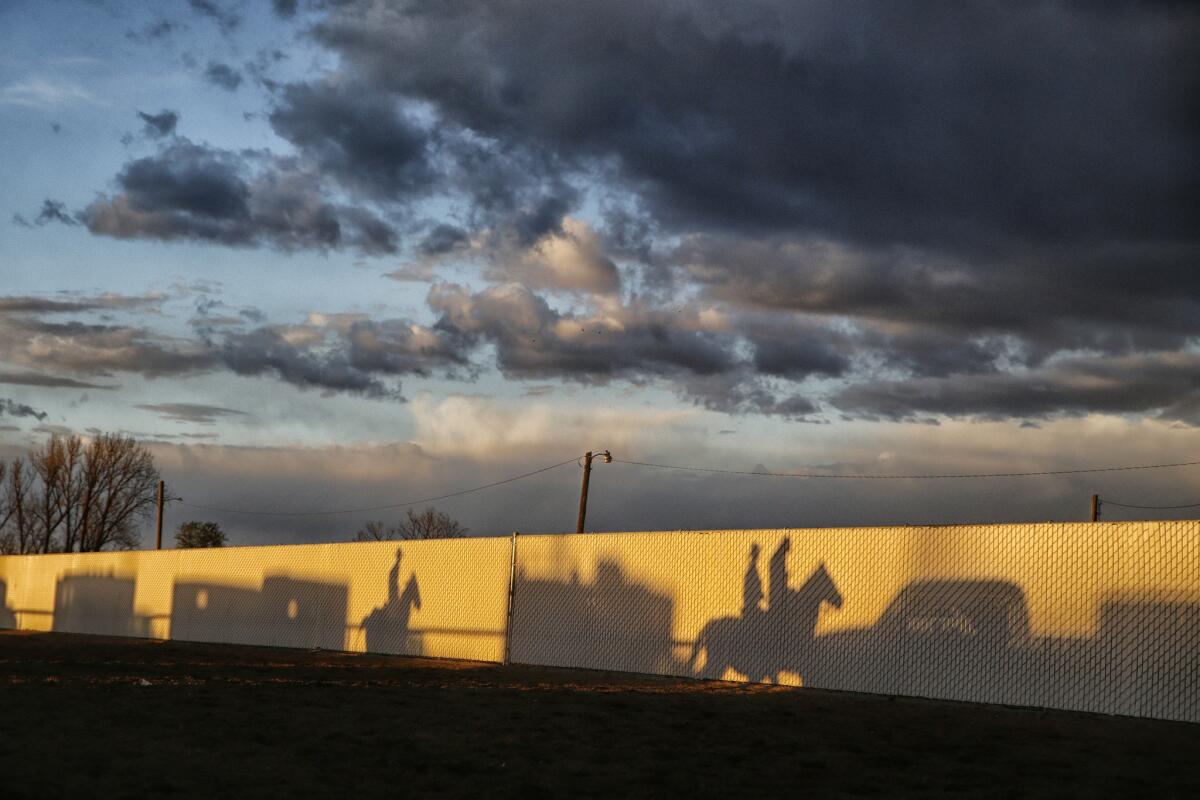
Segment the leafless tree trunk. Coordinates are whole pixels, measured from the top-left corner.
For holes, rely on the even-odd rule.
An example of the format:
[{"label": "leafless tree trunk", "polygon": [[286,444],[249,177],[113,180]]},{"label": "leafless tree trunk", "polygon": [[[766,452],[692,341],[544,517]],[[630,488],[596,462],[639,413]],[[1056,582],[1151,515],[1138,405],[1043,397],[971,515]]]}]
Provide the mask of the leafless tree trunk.
[{"label": "leafless tree trunk", "polygon": [[80,522],[87,512],[82,503],[83,489],[82,483],[84,446],[79,436],[69,436],[62,440],[63,465],[58,476],[57,498],[60,506],[60,515],[62,527],[62,537],[60,546],[61,552],[73,552],[76,548],[80,532]]},{"label": "leafless tree trunk", "polygon": [[39,480],[40,493],[31,505],[32,516],[36,527],[34,552],[43,553],[54,552],[60,548],[54,537],[63,519],[64,505],[61,495],[63,488],[69,481],[69,476],[64,476],[66,465],[66,451],[64,438],[53,434],[45,447],[30,454],[29,461],[32,470]]},{"label": "leafless tree trunk", "polygon": [[0,544],[5,552],[21,554],[30,552],[33,534],[28,506],[29,500],[29,476],[24,459],[18,458],[13,459],[7,471],[7,477],[3,484],[4,523],[0,528]]}]

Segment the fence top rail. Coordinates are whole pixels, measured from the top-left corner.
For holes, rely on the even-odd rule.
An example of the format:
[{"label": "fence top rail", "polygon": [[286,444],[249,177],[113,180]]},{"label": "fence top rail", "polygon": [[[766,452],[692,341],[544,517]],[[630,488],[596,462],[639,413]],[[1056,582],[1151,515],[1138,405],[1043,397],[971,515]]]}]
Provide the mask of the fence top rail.
[{"label": "fence top rail", "polygon": [[[839,532],[849,534],[858,532],[924,529],[930,530],[977,529],[983,532],[987,529],[997,532],[1031,528],[1042,529],[1070,527],[1087,530],[1122,528],[1200,526],[1200,518],[1166,520],[1060,521],[985,523],[916,523],[806,527],[675,529],[612,531],[589,531],[582,534],[567,531],[530,533],[517,532],[520,538],[533,538],[593,536],[613,536],[695,534],[705,535]],[[35,557],[107,557],[135,555],[141,556],[178,557],[182,554],[198,554],[239,550],[273,548],[310,548],[334,546],[374,546],[421,547],[432,543],[477,542],[481,540],[509,540],[512,532],[448,538],[422,539],[403,539],[375,541],[334,540],[330,541],[231,545],[218,548],[172,548],[160,550],[149,549],[37,554],[0,554],[0,559]]]}]

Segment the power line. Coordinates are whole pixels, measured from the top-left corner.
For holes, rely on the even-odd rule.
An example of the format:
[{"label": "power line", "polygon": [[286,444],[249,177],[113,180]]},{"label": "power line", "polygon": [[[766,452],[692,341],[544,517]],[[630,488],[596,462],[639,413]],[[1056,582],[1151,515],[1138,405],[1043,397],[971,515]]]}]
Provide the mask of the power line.
[{"label": "power line", "polygon": [[475,487],[437,496],[363,508],[315,511],[274,511],[231,509],[190,503],[179,499],[180,504],[193,508],[216,512],[263,516],[321,516],[354,513],[360,513],[406,507],[460,496],[517,481],[576,462],[576,457],[532,471]]},{"label": "power line", "polygon": [[1109,505],[1132,509],[1147,510],[1167,510],[1182,509],[1200,507],[1200,502],[1187,504],[1173,505],[1136,505],[1117,502],[1101,497],[1100,502],[1104,505]]},{"label": "power line", "polygon": [[757,471],[735,470],[652,463],[613,458],[613,462],[654,468],[697,472],[791,478],[882,480],[955,479],[1029,477],[1170,468],[1200,465],[1200,461],[1160,464],[1023,472],[888,475],[878,474],[787,473]]}]

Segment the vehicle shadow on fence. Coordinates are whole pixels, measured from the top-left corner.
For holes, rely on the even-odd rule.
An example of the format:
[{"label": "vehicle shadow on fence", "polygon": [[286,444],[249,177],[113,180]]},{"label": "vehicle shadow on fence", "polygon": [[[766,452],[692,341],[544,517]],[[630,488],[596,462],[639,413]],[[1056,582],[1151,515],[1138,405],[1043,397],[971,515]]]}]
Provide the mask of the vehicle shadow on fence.
[{"label": "vehicle shadow on fence", "polygon": [[512,662],[519,663],[655,674],[678,674],[681,665],[673,654],[672,628],[674,606],[671,598],[627,578],[620,564],[612,560],[600,560],[592,583],[581,582],[575,575],[568,581],[531,578],[519,569],[515,577],[510,646]]},{"label": "vehicle shadow on fence", "polygon": [[345,649],[348,588],[346,584],[297,579],[286,575],[266,575],[259,590],[208,582],[180,582],[175,584],[172,596],[170,638],[174,640],[337,650]]},{"label": "vehicle shadow on fence", "polygon": [[1102,601],[1096,635],[1089,637],[1034,636],[1025,596],[1018,585],[1006,581],[932,580],[911,583],[901,590],[872,627],[817,636],[804,678],[806,686],[1010,705],[1025,705],[1200,721],[1200,604],[1116,597]]},{"label": "vehicle shadow on fence", "polygon": [[131,637],[149,636],[150,620],[135,613],[136,578],[109,574],[66,574],[56,581],[52,631]]},{"label": "vehicle shadow on fence", "polygon": [[1140,596],[1110,596],[1101,601],[1094,637],[1037,636],[1032,633],[1027,600],[1021,587],[1011,581],[957,579],[917,580],[901,588],[872,626],[816,635],[817,620],[822,607],[834,613],[843,603],[842,592],[823,562],[796,587],[791,587],[786,558],[791,541],[784,539],[769,562],[769,591],[762,591],[757,546],[752,546],[743,575],[743,601],[740,615],[712,619],[699,630],[681,674],[707,678],[732,678],[777,683],[786,673],[810,687],[1002,704],[1042,706],[1200,721],[1200,604]]},{"label": "vehicle shadow on fence", "polygon": [[5,581],[0,580],[0,629],[12,629],[16,627],[16,616],[8,606],[7,601],[7,585]]}]

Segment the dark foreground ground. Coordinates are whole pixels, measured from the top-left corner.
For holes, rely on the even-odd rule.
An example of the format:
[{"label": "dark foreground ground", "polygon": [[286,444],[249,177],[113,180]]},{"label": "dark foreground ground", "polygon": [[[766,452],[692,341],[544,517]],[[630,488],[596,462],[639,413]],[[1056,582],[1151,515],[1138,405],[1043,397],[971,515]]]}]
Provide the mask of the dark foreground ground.
[{"label": "dark foreground ground", "polygon": [[0,797],[142,797],[613,796],[1148,797],[1200,798],[1200,725],[578,671],[414,659],[2,631],[0,635]]}]

